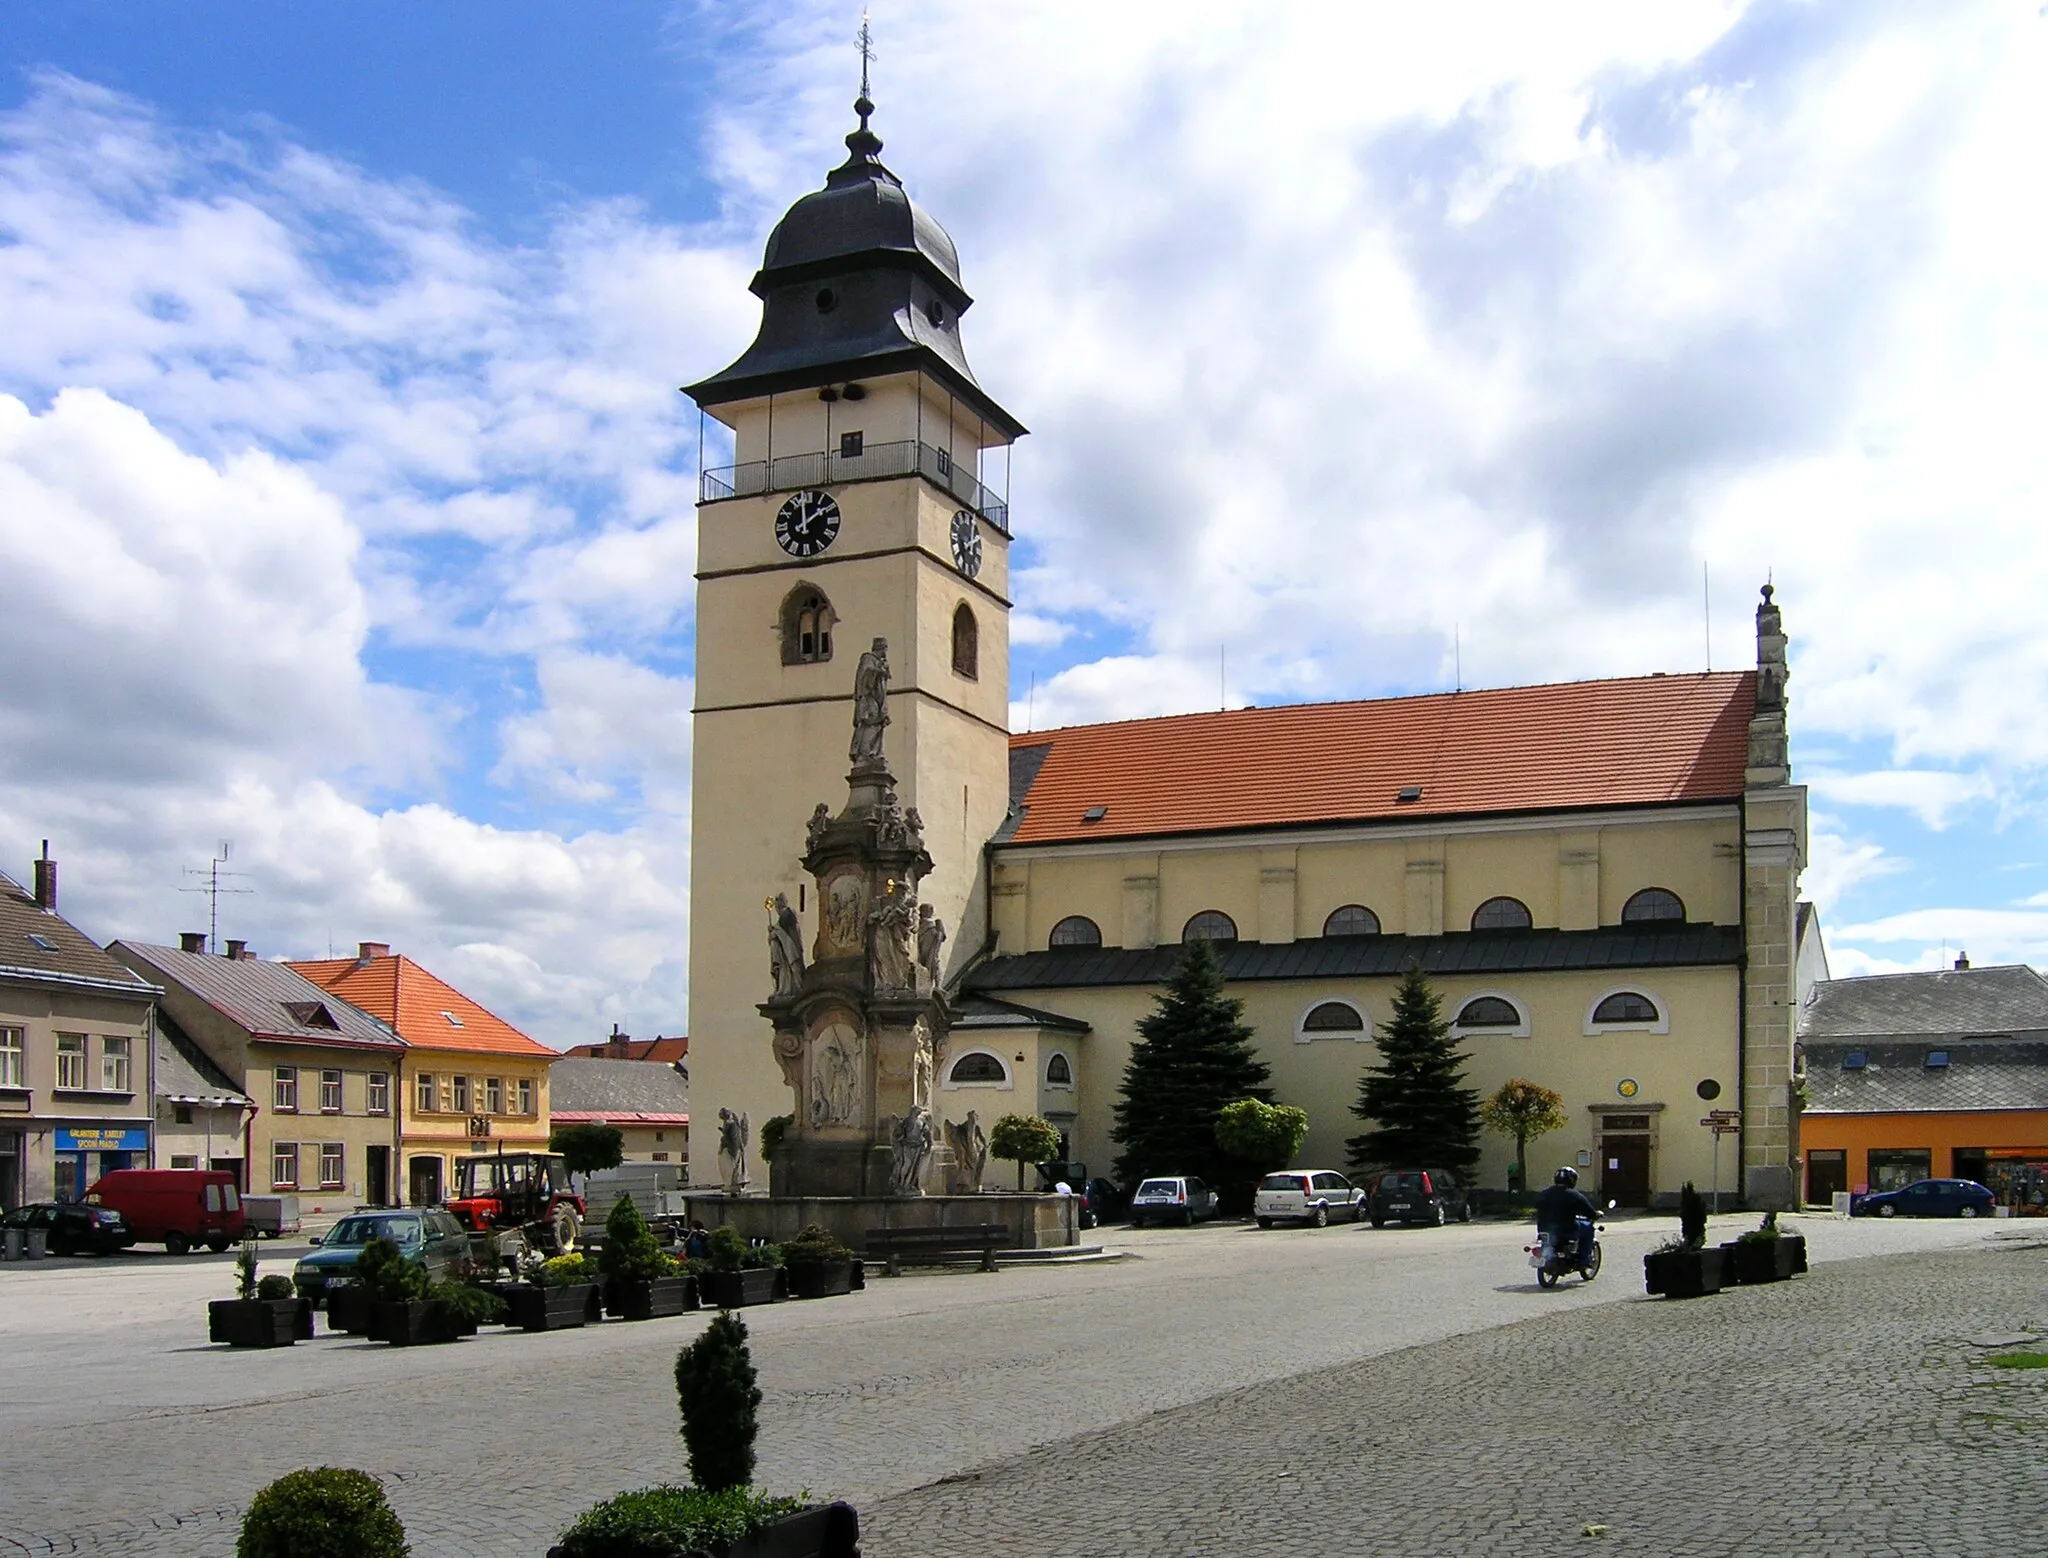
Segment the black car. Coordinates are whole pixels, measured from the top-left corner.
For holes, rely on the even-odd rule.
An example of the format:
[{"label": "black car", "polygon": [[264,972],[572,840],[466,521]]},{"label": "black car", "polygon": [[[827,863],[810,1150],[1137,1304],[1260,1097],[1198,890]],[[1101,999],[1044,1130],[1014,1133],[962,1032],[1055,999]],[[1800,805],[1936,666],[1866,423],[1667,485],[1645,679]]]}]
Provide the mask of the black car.
[{"label": "black car", "polygon": [[0,1229],[45,1230],[47,1252],[56,1256],[83,1253],[105,1255],[130,1246],[137,1241],[119,1211],[82,1203],[31,1203],[0,1216]]},{"label": "black car", "polygon": [[1388,1172],[1380,1177],[1368,1200],[1368,1216],[1373,1228],[1383,1227],[1388,1221],[1441,1226],[1448,1221],[1471,1222],[1472,1214],[1467,1194],[1450,1172],[1439,1169],[1413,1169]]}]

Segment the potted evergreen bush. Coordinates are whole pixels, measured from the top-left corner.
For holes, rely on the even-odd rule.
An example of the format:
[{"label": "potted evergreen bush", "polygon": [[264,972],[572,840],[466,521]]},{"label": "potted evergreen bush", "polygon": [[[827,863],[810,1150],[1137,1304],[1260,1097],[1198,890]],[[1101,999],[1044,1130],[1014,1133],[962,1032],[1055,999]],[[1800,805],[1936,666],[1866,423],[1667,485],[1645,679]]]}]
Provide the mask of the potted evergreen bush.
[{"label": "potted evergreen bush", "polygon": [[257,1492],[244,1517],[235,1558],[407,1558],[410,1552],[401,1522],[387,1504],[380,1482],[361,1470],[325,1467],[304,1469],[287,1474]]},{"label": "potted evergreen bush", "polygon": [[340,1284],[329,1284],[324,1293],[329,1332],[361,1336],[368,1335],[372,1319],[373,1298],[368,1289],[353,1276]]},{"label": "potted evergreen bush", "polygon": [[256,1244],[251,1240],[245,1241],[235,1264],[238,1298],[208,1302],[209,1341],[240,1347],[266,1347],[289,1346],[303,1335],[310,1336],[310,1303],[297,1297],[290,1278],[274,1275],[258,1280]]},{"label": "potted evergreen bush", "polygon": [[1682,1188],[1680,1202],[1680,1236],[1644,1256],[1646,1290],[1649,1294],[1677,1298],[1701,1296],[1720,1291],[1724,1282],[1724,1251],[1705,1248],[1708,1214],[1706,1201],[1689,1180]]},{"label": "potted evergreen bush", "polygon": [[698,1290],[702,1303],[724,1309],[771,1302],[784,1292],[783,1252],[776,1244],[751,1245],[730,1225],[722,1225],[710,1232],[708,1259],[692,1263],[697,1272]]},{"label": "potted evergreen bush", "polygon": [[819,1224],[806,1225],[797,1236],[780,1247],[788,1294],[791,1298],[808,1299],[847,1294],[854,1288],[857,1263],[850,1250]]},{"label": "potted evergreen bush", "polygon": [[430,1295],[426,1271],[407,1260],[393,1241],[375,1238],[365,1245],[356,1267],[356,1281],[366,1290],[370,1311],[368,1339],[404,1346],[455,1341],[460,1333],[457,1314],[438,1296]]},{"label": "potted evergreen bush", "polygon": [[1726,1280],[1747,1285],[1784,1280],[1808,1270],[1805,1237],[1801,1235],[1781,1233],[1777,1225],[1777,1212],[1765,1213],[1759,1227],[1721,1245]]},{"label": "potted evergreen bush", "polygon": [[756,1414],[761,1398],[747,1346],[745,1325],[738,1316],[722,1311],[701,1336],[678,1352],[675,1375],[692,1486],[659,1485],[618,1495],[586,1510],[565,1532],[549,1558],[678,1558],[701,1553],[717,1558],[858,1558],[859,1517],[847,1503],[808,1507],[801,1499],[767,1495],[750,1487],[755,1465]]},{"label": "potted evergreen bush", "polygon": [[581,1327],[601,1313],[595,1269],[583,1255],[567,1253],[536,1264],[525,1282],[507,1285],[500,1290],[508,1305],[508,1323],[530,1332]]},{"label": "potted evergreen bush", "polygon": [[606,1311],[617,1318],[641,1320],[683,1313],[696,1307],[694,1284],[662,1249],[630,1196],[622,1193],[607,1216],[604,1241],[599,1253],[599,1268],[604,1278]]}]

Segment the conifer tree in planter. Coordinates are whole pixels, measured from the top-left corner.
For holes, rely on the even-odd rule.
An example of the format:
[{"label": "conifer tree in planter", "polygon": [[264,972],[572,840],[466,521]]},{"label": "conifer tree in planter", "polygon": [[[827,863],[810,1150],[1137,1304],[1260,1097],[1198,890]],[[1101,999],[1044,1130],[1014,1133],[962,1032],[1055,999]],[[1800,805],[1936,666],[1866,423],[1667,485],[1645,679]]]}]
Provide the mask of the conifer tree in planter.
[{"label": "conifer tree in planter", "polygon": [[1709,1214],[1705,1199],[1689,1180],[1682,1188],[1680,1200],[1680,1235],[1644,1257],[1646,1291],[1650,1294],[1678,1298],[1699,1296],[1719,1292],[1724,1283],[1724,1251],[1705,1247]]},{"label": "conifer tree in planter", "polygon": [[[1125,1185],[1158,1175],[1197,1176],[1220,1189],[1250,1185],[1253,1178],[1247,1166],[1218,1144],[1215,1126],[1224,1107],[1245,1097],[1271,1104],[1270,1069],[1253,1051],[1254,1030],[1243,1021],[1243,1002],[1226,995],[1224,977],[1208,940],[1186,942],[1177,967],[1152,1012],[1139,1021],[1114,1110],[1113,1140],[1122,1148],[1114,1167]],[[1232,1211],[1246,1210],[1246,1196],[1224,1202]]]},{"label": "conifer tree in planter", "polygon": [[236,1264],[238,1298],[208,1302],[209,1341],[240,1347],[268,1347],[289,1346],[303,1335],[310,1340],[310,1303],[297,1297],[290,1278],[275,1275],[258,1280],[255,1240],[245,1240]]},{"label": "conifer tree in planter", "polygon": [[1463,1056],[1442,1013],[1440,999],[1417,964],[1409,963],[1396,990],[1390,1019],[1379,1027],[1378,1061],[1363,1074],[1351,1112],[1373,1127],[1347,1139],[1348,1162],[1355,1169],[1442,1168],[1469,1184],[1479,1157],[1480,1108],[1477,1092],[1464,1086]]},{"label": "conifer tree in planter", "polygon": [[1748,1285],[1784,1280],[1808,1270],[1806,1243],[1803,1235],[1781,1233],[1777,1224],[1777,1212],[1766,1212],[1759,1227],[1721,1245],[1726,1282]]},{"label": "conifer tree in planter", "polygon": [[599,1268],[605,1280],[605,1308],[618,1319],[639,1320],[679,1314],[696,1306],[692,1280],[679,1272],[676,1262],[660,1249],[658,1242],[629,1195],[621,1193],[607,1217],[605,1238],[599,1253]]},{"label": "conifer tree in planter", "polygon": [[858,1558],[859,1522],[854,1509],[843,1503],[808,1507],[799,1499],[768,1496],[749,1486],[755,1466],[756,1413],[762,1398],[746,1343],[747,1331],[740,1317],[722,1311],[699,1338],[679,1351],[675,1373],[687,1457],[694,1486],[659,1485],[615,1496],[586,1511],[565,1533],[549,1558],[672,1558],[704,1552],[718,1558]]},{"label": "conifer tree in planter", "polygon": [[818,1224],[811,1224],[802,1229],[795,1239],[785,1242],[781,1247],[789,1294],[792,1298],[809,1299],[847,1294],[853,1289],[854,1261],[851,1250]]},{"label": "conifer tree in planter", "polygon": [[706,1260],[692,1263],[702,1303],[724,1309],[771,1302],[784,1293],[786,1279],[781,1248],[772,1244],[753,1246],[730,1225],[722,1225],[709,1233],[710,1253]]}]

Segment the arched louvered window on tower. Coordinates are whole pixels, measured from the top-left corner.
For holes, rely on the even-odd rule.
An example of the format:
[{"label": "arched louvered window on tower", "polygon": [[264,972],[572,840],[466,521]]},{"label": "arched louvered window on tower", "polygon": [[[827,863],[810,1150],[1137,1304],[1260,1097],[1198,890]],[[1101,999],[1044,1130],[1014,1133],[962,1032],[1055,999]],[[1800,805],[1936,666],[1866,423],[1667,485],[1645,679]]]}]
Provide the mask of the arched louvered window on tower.
[{"label": "arched louvered window on tower", "polygon": [[954,614],[952,628],[952,667],[955,673],[967,679],[978,679],[978,623],[970,606],[963,602],[958,605]]},{"label": "arched louvered window on tower", "polygon": [[784,602],[781,614],[782,663],[786,665],[822,663],[832,659],[832,631],[837,619],[827,597],[816,586],[802,585],[791,592]]}]

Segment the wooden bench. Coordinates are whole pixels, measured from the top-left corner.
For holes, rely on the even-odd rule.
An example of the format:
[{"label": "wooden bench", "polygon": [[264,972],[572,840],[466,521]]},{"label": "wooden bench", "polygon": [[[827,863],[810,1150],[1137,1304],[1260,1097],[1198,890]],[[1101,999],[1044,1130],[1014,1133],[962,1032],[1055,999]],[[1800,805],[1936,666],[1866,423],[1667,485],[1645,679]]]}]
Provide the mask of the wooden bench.
[{"label": "wooden bench", "polygon": [[981,1271],[995,1271],[995,1249],[1014,1243],[1009,1227],[985,1224],[934,1228],[893,1228],[867,1229],[864,1246],[869,1256],[886,1259],[886,1276],[899,1276],[901,1257],[940,1259],[978,1253]]}]

